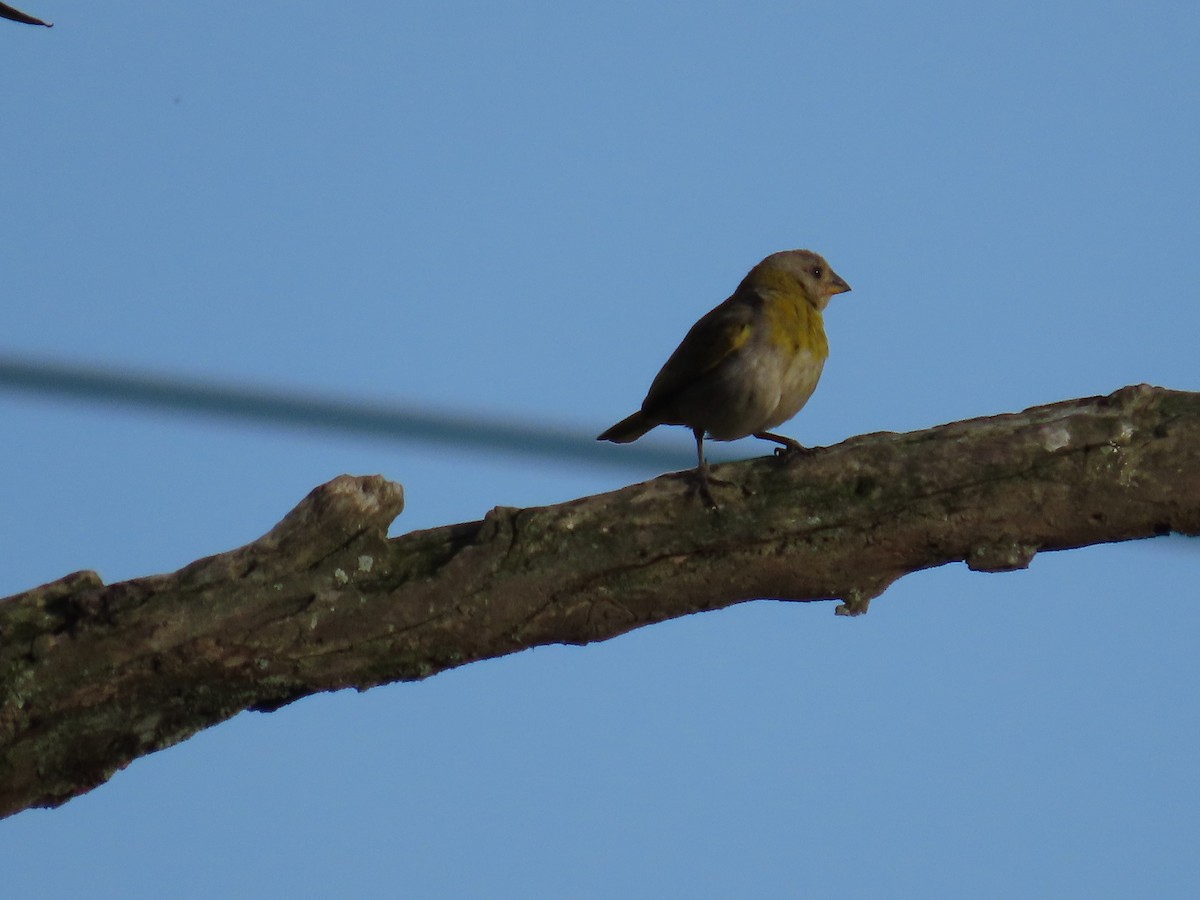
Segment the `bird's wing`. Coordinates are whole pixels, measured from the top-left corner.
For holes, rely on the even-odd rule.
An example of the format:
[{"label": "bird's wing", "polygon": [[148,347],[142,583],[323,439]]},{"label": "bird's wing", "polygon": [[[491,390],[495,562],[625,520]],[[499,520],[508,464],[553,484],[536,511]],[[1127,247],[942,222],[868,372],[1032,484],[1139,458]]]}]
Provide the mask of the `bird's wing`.
[{"label": "bird's wing", "polygon": [[733,354],[751,338],[753,323],[761,298],[756,295],[735,294],[697,321],[665,364],[654,380],[642,407],[647,413],[664,404],[668,404],[679,391],[693,384]]}]

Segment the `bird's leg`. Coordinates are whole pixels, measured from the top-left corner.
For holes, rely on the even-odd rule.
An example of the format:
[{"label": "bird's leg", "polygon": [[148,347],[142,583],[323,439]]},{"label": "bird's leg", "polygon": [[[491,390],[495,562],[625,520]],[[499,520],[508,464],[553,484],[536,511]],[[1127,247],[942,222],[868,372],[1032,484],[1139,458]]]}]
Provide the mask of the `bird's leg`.
[{"label": "bird's leg", "polygon": [[774,454],[778,456],[809,454],[816,452],[814,448],[808,448],[791,438],[764,431],[752,434],[756,438],[774,442],[783,446],[775,449]]},{"label": "bird's leg", "polygon": [[709,471],[709,467],[704,455],[703,448],[704,428],[693,428],[693,432],[697,445],[698,466],[696,471],[697,479],[697,489],[707,506],[714,510],[719,508],[711,491],[711,484],[731,485],[731,482],[713,477]]},{"label": "bird's leg", "polygon": [[699,484],[699,491],[702,498],[710,508],[716,509],[717,505],[710,489],[708,465],[704,457],[703,446],[704,428],[694,428],[693,433],[696,441],[698,461],[697,473]]}]

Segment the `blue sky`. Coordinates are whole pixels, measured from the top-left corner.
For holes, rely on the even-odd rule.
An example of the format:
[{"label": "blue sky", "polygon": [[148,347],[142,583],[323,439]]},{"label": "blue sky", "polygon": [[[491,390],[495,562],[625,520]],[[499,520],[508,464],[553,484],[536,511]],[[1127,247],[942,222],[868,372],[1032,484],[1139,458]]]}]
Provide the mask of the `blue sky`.
[{"label": "blue sky", "polygon": [[[825,315],[833,354],[813,401],[781,431],[813,444],[1012,410],[1143,382],[1197,390],[1200,8],[1190,3],[1016,3],[993,9],[956,3],[514,4],[25,2],[26,11],[57,22],[52,31],[0,22],[4,172],[0,179],[0,351],[578,429],[585,440],[632,410],[682,333],[766,253],[793,246],[820,250],[853,287]],[[1186,897],[1200,890],[1196,635],[1198,548],[1175,538],[1038,556],[1027,572],[983,576],[956,565],[900,580],[859,620],[834,618],[831,606],[759,602],[657,626],[590,648],[544,648],[405,685],[311,698],[269,715],[247,714],[134,764],[101,788],[54,811],[30,811],[0,822],[0,870],[13,897],[349,896]],[[1,596],[89,567],[110,581],[163,572],[259,537],[315,485],[342,473],[381,473],[406,485],[408,505],[392,533],[482,517],[491,506],[556,503],[658,474],[181,416],[0,392]],[[694,449],[684,429],[653,436],[690,466]],[[739,458],[764,453],[752,440],[728,448]]]}]

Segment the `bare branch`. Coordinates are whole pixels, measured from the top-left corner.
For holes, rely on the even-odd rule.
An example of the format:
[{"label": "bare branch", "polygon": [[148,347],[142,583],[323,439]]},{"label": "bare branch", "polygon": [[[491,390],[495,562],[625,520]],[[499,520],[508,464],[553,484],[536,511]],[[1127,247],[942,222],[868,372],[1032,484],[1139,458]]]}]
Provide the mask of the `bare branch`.
[{"label": "bare branch", "polygon": [[837,611],[854,615],[905,573],[960,560],[983,572],[1025,567],[1036,552],[1175,533],[1200,534],[1200,394],[1137,386],[1106,397],[1078,400],[911,433],[863,435],[805,458],[756,460],[719,466],[721,510],[709,511],[680,474],[547,508],[495,508],[482,520],[387,539],[387,527],[403,506],[402,488],[379,477],[341,477],[316,489],[271,532],[248,546],[199,561],[175,573],[106,586],[85,571],[0,602],[0,815],[36,805],[56,805],[101,783],[132,760],[248,709],[270,710],[315,692],[419,679],[462,664],[539,645],[604,640],[650,623],[757,598],[843,601]]},{"label": "bare branch", "polygon": [[0,17],[26,24],[37,25],[48,27],[52,27],[52,24],[29,15],[5,3],[0,3]]}]

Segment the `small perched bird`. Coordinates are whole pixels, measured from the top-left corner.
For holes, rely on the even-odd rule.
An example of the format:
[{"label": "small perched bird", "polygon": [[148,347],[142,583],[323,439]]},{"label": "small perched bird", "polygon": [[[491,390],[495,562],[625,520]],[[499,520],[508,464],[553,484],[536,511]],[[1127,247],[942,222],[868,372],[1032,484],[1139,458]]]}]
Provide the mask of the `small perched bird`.
[{"label": "small perched bird", "polygon": [[705,435],[721,442],[752,436],[781,444],[787,453],[805,449],[794,439],[769,432],[792,417],[806,404],[817,384],[829,351],[822,315],[832,295],[851,290],[820,255],[807,250],[786,250],[767,256],[747,274],[731,296],[696,322],[656,376],[640,409],[597,437],[620,444],[632,442],[660,424],[691,427],[696,440],[701,494],[709,505],[715,507],[703,445]]}]

